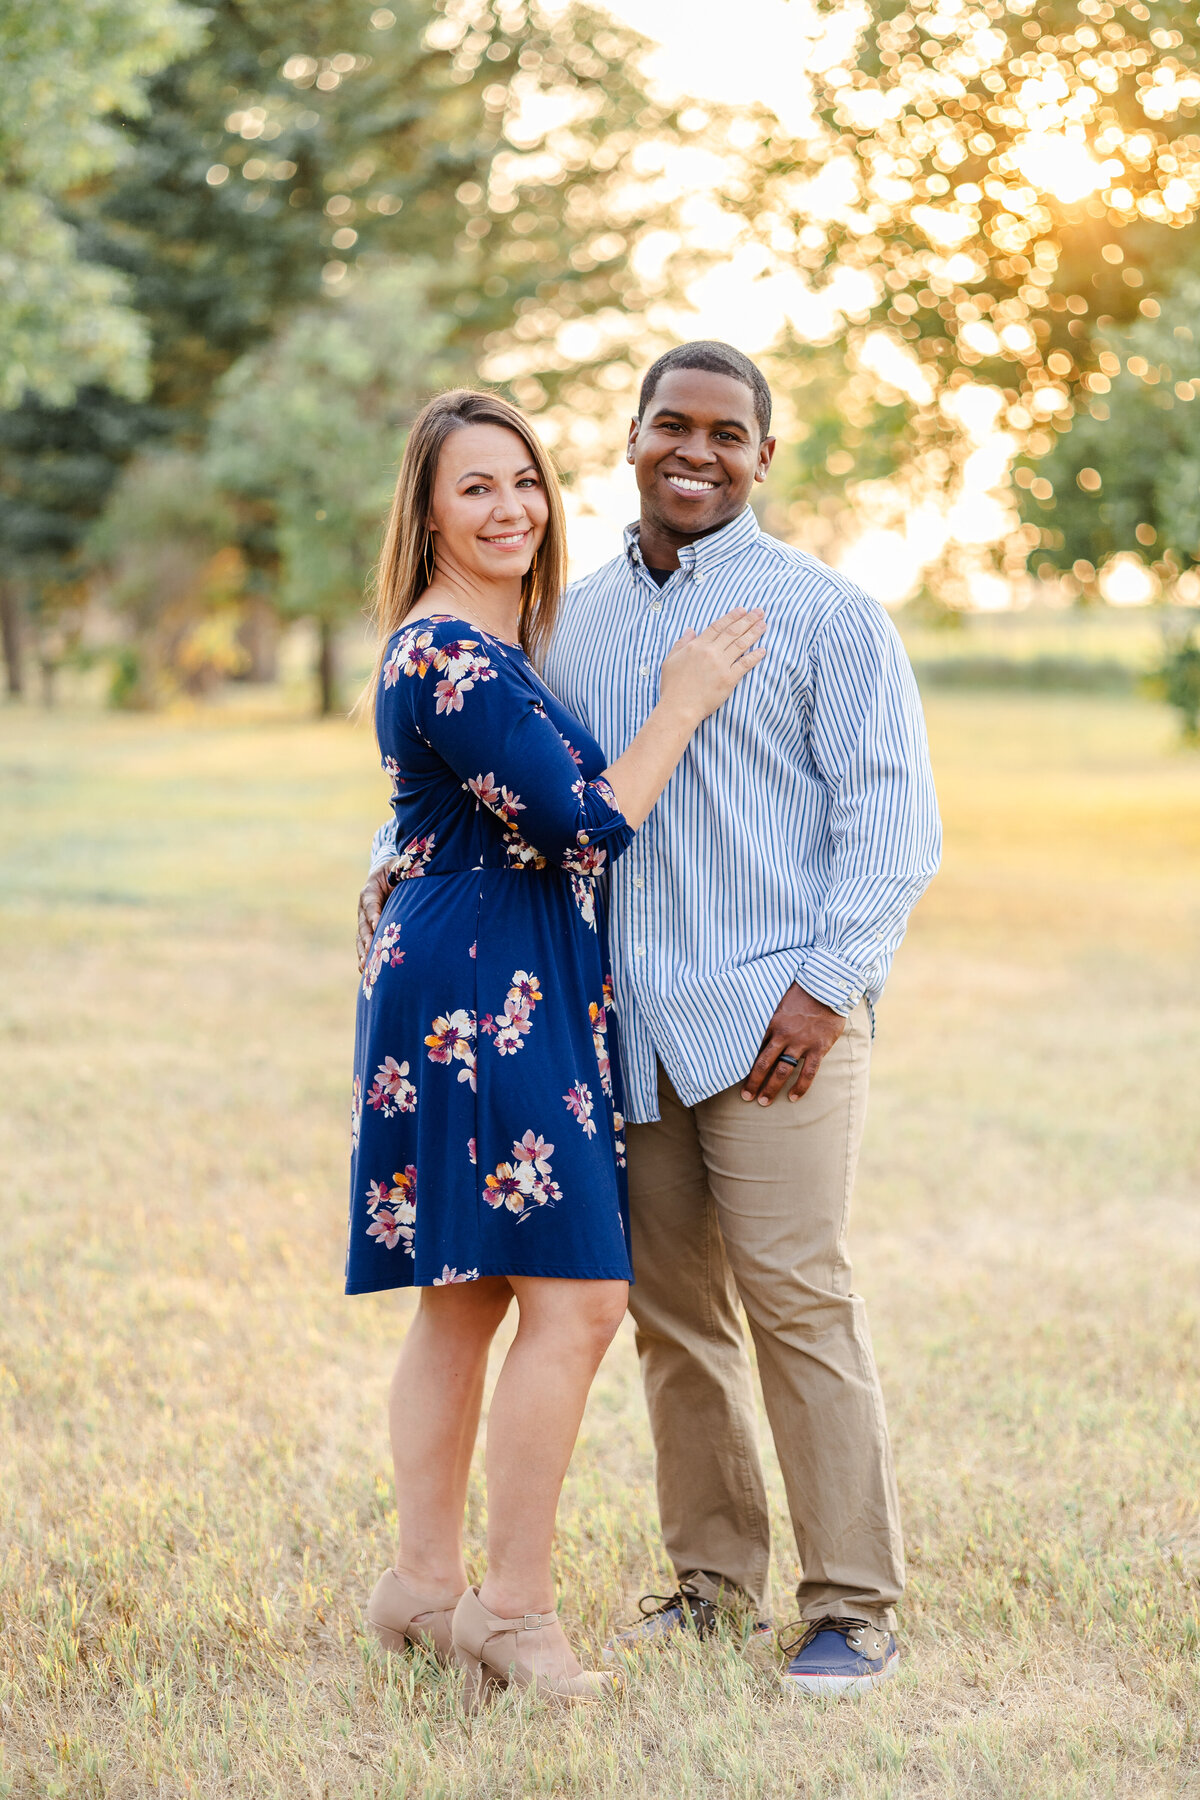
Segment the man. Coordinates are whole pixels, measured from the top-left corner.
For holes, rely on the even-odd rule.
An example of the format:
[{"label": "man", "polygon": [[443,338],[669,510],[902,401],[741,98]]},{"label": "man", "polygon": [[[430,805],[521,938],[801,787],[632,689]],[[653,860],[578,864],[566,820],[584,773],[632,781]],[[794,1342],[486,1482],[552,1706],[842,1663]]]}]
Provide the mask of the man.
[{"label": "man", "polygon": [[[738,1303],[747,1313],[802,1567],[798,1596],[802,1627],[783,1678],[793,1692],[840,1693],[872,1686],[895,1671],[894,1609],[905,1581],[898,1503],[883,1406],[862,1300],[851,1292],[845,1228],[865,1110],[873,1010],[910,911],[938,867],[940,832],[919,699],[899,638],[879,605],[815,559],[761,533],[747,500],[773,460],[770,389],[756,365],[729,345],[697,341],[666,353],[647,372],[627,443],[642,502],[621,556],[569,588],[545,666],[546,681],[615,758],[654,706],[660,661],[685,627],[700,629],[735,603],[766,608],[765,662],[701,728],[650,818],[612,874],[611,947],[626,1081],[636,1336],[653,1434],[662,1529],[679,1588],[612,1647],[622,1651],[714,1630],[724,1613],[765,1614],[770,1552],[767,1503],[756,1440],[753,1382]],[[360,939],[377,921],[392,852],[384,828],[361,905]]]}]

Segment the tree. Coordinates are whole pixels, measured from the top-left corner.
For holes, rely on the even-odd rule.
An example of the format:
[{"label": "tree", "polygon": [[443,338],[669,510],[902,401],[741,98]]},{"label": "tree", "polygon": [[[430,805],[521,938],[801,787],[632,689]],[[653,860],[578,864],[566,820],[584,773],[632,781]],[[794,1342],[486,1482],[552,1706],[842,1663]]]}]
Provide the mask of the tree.
[{"label": "tree", "polygon": [[194,10],[208,22],[204,47],[165,70],[152,87],[150,110],[123,123],[137,153],[80,219],[96,252],[127,273],[153,333],[154,398],[181,427],[200,433],[213,384],[240,354],[272,333],[291,309],[352,288],[358,270],[382,258],[425,259],[440,272],[429,299],[449,312],[458,342],[475,346],[528,301],[554,305],[556,322],[611,304],[636,285],[620,234],[602,229],[605,214],[628,208],[620,197],[639,189],[632,166],[640,136],[671,129],[671,114],[650,102],[638,72],[641,39],[584,4],[544,10],[537,0],[396,0],[371,10],[359,0],[331,0],[299,8],[282,0],[217,0]]},{"label": "tree", "polygon": [[[104,502],[120,459],[130,448],[131,398],[145,391],[149,334],[144,319],[130,306],[130,284],[118,271],[82,257],[80,233],[62,214],[69,194],[102,177],[119,163],[126,149],[109,116],[118,106],[131,118],[145,112],[147,78],[199,41],[202,15],[171,0],[97,0],[85,7],[46,6],[39,0],[8,0],[0,16],[0,164],[0,338],[6,350],[0,376],[0,627],[10,695],[24,688],[23,616],[42,621],[73,612],[79,596],[68,565],[88,520]],[[47,692],[52,679],[53,644],[43,631],[38,646]]]},{"label": "tree", "polygon": [[108,602],[133,628],[115,654],[111,697],[117,705],[132,708],[152,707],[179,691],[198,694],[209,691],[216,681],[240,669],[245,655],[237,639],[247,570],[236,542],[237,523],[232,505],[220,491],[201,456],[176,450],[135,457],[124,469],[105,512],[88,536],[86,547],[90,561],[101,568]]},{"label": "tree", "polygon": [[[1091,0],[882,0],[871,12],[826,4],[819,8],[831,30],[822,58],[814,52],[812,118],[806,130],[791,134],[763,112],[755,135],[738,125],[734,177],[723,189],[764,265],[798,279],[793,311],[804,335],[843,347],[844,370],[816,355],[818,412],[845,421],[840,436],[814,432],[793,471],[815,494],[836,493],[866,460],[902,473],[907,495],[951,492],[968,451],[952,396],[960,385],[993,390],[996,423],[1039,454],[1103,380],[1097,338],[1137,317],[1149,270],[1159,276],[1189,256],[1200,191],[1200,139],[1191,128],[1200,98],[1200,22],[1189,9]],[[776,363],[786,393],[790,369],[811,361],[794,340]],[[801,417],[813,395],[811,386],[794,395]]]},{"label": "tree", "polygon": [[1137,556],[1149,561],[1163,586],[1200,562],[1200,404],[1200,276],[1187,272],[1153,303],[1153,317],[1142,317],[1122,331],[1109,333],[1097,355],[1105,386],[1076,417],[1069,435],[1058,437],[1048,455],[1038,461],[1024,460],[1015,472],[1025,516],[1039,529],[1045,567],[1070,572],[1085,591],[1094,591],[1099,571],[1116,556]]},{"label": "tree", "polygon": [[1163,663],[1151,678],[1151,686],[1180,716],[1181,731],[1185,744],[1200,744],[1200,647],[1194,628],[1168,635]]},{"label": "tree", "polygon": [[[207,28],[204,44],[158,74],[144,111],[127,110],[118,123],[130,155],[108,180],[75,197],[72,219],[87,253],[122,273],[150,330],[151,393],[140,417],[144,442],[165,437],[192,449],[202,447],[216,384],[237,359],[283,328],[296,309],[345,296],[382,261],[420,259],[438,272],[425,294],[466,361],[512,328],[515,379],[529,405],[563,389],[577,363],[558,343],[561,327],[586,315],[617,317],[641,304],[626,237],[650,222],[632,160],[645,135],[672,131],[670,114],[649,102],[638,72],[639,38],[586,6],[542,9],[534,0],[397,1],[371,10],[352,0],[297,7],[280,0],[180,0],[184,12]],[[34,409],[27,415],[21,460],[10,461],[0,441],[0,485],[19,502],[23,482],[38,479],[33,427],[45,429],[47,457],[76,428],[71,411]],[[275,566],[270,507],[260,509],[247,553],[261,571]],[[0,549],[27,588],[24,570],[0,520]],[[52,570],[49,540],[37,580],[71,576],[69,563]],[[111,482],[132,445],[124,445],[110,471]]]},{"label": "tree", "polygon": [[79,556],[92,524],[105,505],[120,466],[144,437],[143,408],[108,389],[88,386],[78,390],[71,408],[55,408],[31,397],[0,415],[0,607],[10,695],[22,693],[25,627],[32,622],[35,653],[41,668],[44,699],[52,698],[55,666],[75,638],[87,596]]},{"label": "tree", "polygon": [[59,405],[71,400],[79,384],[108,384],[121,393],[134,396],[145,387],[147,335],[144,322],[128,307],[129,285],[113,270],[80,259],[77,233],[59,211],[63,196],[113,169],[125,150],[108,117],[116,108],[135,118],[147,109],[146,80],[167,62],[200,41],[202,14],[173,0],[95,0],[87,6],[46,6],[42,0],[7,0],[0,18],[0,157],[5,173],[0,195],[0,334],[7,351],[0,377],[0,408],[14,405],[30,394]]},{"label": "tree", "polygon": [[408,423],[430,390],[442,384],[453,366],[445,345],[446,324],[429,305],[421,269],[397,266],[365,278],[342,304],[303,311],[273,343],[243,358],[224,378],[213,419],[207,465],[216,481],[246,504],[255,520],[269,515],[279,559],[278,600],[287,614],[314,618],[320,632],[317,677],[319,711],[326,715],[337,705],[336,634],[339,624],[361,609],[364,579],[373,562]]}]

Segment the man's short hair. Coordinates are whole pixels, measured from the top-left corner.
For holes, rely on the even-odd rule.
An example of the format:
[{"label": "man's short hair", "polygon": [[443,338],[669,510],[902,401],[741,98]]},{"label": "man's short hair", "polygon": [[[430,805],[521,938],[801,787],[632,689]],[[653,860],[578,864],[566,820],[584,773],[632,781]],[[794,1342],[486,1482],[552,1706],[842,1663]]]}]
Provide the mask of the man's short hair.
[{"label": "man's short hair", "polygon": [[640,391],[637,416],[640,422],[652,400],[662,377],[673,370],[692,369],[727,376],[745,385],[752,394],[760,438],[769,436],[772,406],[771,390],[761,370],[743,353],[727,343],[714,340],[697,340],[677,346],[661,355],[646,373]]}]

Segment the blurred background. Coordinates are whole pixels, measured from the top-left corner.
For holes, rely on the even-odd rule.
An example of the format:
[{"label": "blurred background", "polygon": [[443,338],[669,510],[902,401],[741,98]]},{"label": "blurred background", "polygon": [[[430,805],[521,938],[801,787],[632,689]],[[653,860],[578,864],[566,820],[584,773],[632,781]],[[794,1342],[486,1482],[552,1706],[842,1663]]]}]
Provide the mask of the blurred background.
[{"label": "blurred background", "polygon": [[[736,0],[387,0],[0,0],[0,604],[6,689],[0,729],[0,1800],[530,1800],[1097,1800],[1194,1800],[1200,1778],[1200,642],[1200,23],[1182,0]],[[779,453],[757,500],[765,527],[847,571],[889,606],[918,669],[946,832],[945,865],[915,914],[878,1011],[870,1112],[854,1202],[855,1288],[867,1296],[896,1452],[909,1561],[900,1676],[860,1707],[796,1707],[780,1692],[773,1649],[698,1642],[637,1672],[616,1711],[584,1720],[505,1703],[466,1725],[451,1676],[371,1653],[361,1607],[395,1542],[384,1394],[412,1295],[342,1296],[357,896],[388,791],[369,729],[345,717],[371,661],[361,606],[408,421],[432,389],[482,379],[532,412],[565,472],[576,568],[609,558],[637,501],[621,452],[641,370],[666,345],[713,333],[760,358],[776,392]],[[598,1376],[560,1510],[555,1564],[568,1631],[590,1655],[648,1588],[667,1593],[635,1347],[624,1326]],[[778,1624],[793,1617],[797,1560],[764,1421]],[[477,1454],[466,1519],[468,1568],[481,1573],[486,1497]]]},{"label": "blurred background", "polygon": [[851,573],[896,612],[926,679],[1116,689],[1150,679],[1196,731],[1200,529],[1200,241],[1194,229],[1200,184],[1200,27],[1184,5],[942,0],[923,7],[750,0],[738,6],[618,0],[606,10],[568,0],[398,0],[397,4],[112,0],[73,10],[9,0],[0,16],[4,63],[0,427],[0,596],[7,693],[52,705],[62,692],[129,709],[251,688],[288,706],[342,709],[363,667],[361,600],[408,419],[432,388],[476,380],[499,385],[536,417],[570,484],[576,568],[604,560],[636,506],[619,454],[640,371],[660,349],[687,336],[723,336],[762,360],[777,394],[780,454],[760,504],[765,526]]}]

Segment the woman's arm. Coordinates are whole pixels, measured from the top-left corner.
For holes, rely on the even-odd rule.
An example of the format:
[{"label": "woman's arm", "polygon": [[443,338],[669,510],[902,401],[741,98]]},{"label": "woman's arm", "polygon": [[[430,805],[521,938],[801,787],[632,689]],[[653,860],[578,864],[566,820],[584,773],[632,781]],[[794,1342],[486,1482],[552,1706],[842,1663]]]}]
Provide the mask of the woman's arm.
[{"label": "woman's arm", "polygon": [[472,792],[512,833],[550,863],[575,869],[584,850],[591,868],[620,855],[662,791],[697,725],[717,707],[762,654],[750,647],[762,628],[762,616],[737,609],[700,633],[686,632],[667,656],[661,672],[659,704],[633,743],[603,776],[585,783],[564,741],[515,661],[490,641],[454,620],[423,628],[410,644],[402,640],[384,667],[382,705],[396,703],[408,710],[412,726]]},{"label": "woman's arm", "polygon": [[643,823],[669,780],[699,724],[722,704],[737,684],[763,657],[765,650],[753,647],[762,632],[765,616],[762,610],[734,609],[698,634],[688,629],[665,657],[660,676],[660,697],[649,718],[622,756],[606,770],[604,775],[628,824],[635,829]]}]

